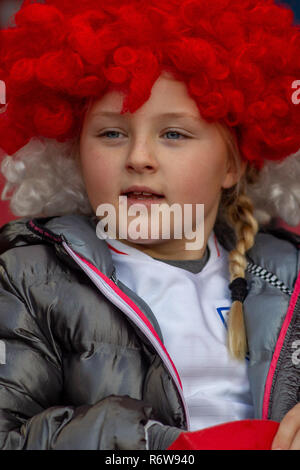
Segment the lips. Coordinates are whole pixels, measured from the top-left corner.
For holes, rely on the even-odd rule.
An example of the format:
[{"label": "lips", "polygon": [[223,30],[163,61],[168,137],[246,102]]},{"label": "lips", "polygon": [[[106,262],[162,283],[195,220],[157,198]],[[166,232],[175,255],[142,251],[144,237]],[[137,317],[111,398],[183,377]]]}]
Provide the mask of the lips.
[{"label": "lips", "polygon": [[151,199],[152,198],[163,198],[164,196],[162,193],[156,190],[149,187],[143,186],[131,186],[121,193],[123,195],[127,195],[127,197],[134,198],[138,198],[143,199],[147,198]]}]

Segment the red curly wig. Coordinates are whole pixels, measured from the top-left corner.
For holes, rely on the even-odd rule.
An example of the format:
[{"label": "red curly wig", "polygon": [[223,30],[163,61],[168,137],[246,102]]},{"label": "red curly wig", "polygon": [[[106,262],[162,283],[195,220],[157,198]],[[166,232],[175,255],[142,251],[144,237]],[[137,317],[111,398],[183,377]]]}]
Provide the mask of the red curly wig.
[{"label": "red curly wig", "polygon": [[42,3],[35,0],[25,0],[10,26],[0,31],[0,79],[6,83],[7,109],[0,114],[0,147],[11,156],[35,136],[53,138],[62,142],[79,134],[87,102],[92,98],[99,98],[111,88],[126,92],[122,113],[136,111],[149,97],[154,83],[163,70],[171,71],[177,79],[184,81],[191,96],[195,101],[202,117],[209,122],[223,122],[236,134],[242,156],[258,168],[262,167],[265,159],[279,161],[300,149],[300,107],[292,103],[292,83],[300,77],[300,29],[294,22],[294,14],[290,8],[275,4],[274,0],[142,0],[46,0]]}]

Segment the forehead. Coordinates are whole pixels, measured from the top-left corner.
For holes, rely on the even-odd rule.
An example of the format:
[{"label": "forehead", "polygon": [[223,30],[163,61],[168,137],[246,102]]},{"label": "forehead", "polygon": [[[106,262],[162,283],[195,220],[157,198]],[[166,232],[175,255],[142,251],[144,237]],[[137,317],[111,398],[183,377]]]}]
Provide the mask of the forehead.
[{"label": "forehead", "polygon": [[[157,79],[152,88],[150,98],[133,114],[138,116],[159,115],[169,113],[186,113],[195,117],[200,118],[198,108],[195,102],[188,93],[185,83],[174,79],[168,75],[164,74]],[[103,115],[103,112],[121,113],[124,98],[125,94],[116,90],[110,90],[98,100],[91,103],[88,112],[90,118]],[[126,112],[126,115],[131,114]]]}]

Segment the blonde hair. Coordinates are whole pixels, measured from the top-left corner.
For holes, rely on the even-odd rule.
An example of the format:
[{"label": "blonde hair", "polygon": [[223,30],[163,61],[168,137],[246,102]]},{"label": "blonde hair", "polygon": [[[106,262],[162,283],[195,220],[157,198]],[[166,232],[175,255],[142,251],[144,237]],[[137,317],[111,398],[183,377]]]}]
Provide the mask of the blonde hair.
[{"label": "blonde hair", "polygon": [[[229,158],[233,160],[239,173],[239,179],[237,184],[231,188],[223,190],[219,211],[219,216],[223,218],[233,229],[235,234],[235,247],[229,253],[229,263],[230,283],[238,278],[245,278],[245,270],[247,266],[246,252],[254,245],[255,237],[259,227],[258,222],[254,216],[254,207],[250,197],[246,193],[246,189],[247,185],[255,183],[259,175],[259,171],[248,164],[246,168],[245,173],[241,176],[241,157],[236,140],[231,132],[224,126],[218,124],[219,130],[224,138],[228,148]],[[233,301],[229,312],[227,328],[228,327],[227,344],[230,355],[234,358],[240,360],[244,360],[248,349],[243,310],[243,302],[236,300]]]}]

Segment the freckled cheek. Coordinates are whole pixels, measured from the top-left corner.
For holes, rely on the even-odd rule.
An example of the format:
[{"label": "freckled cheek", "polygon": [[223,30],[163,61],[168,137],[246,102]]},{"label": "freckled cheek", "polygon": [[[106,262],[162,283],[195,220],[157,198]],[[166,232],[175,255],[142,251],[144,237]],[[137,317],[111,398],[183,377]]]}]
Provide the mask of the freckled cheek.
[{"label": "freckled cheek", "polygon": [[203,168],[196,171],[183,173],[181,176],[176,178],[176,183],[173,184],[172,194],[173,198],[177,198],[177,202],[182,203],[193,203],[206,204],[210,205],[218,196],[220,191],[220,184],[219,179],[216,175],[209,172],[205,172]]},{"label": "freckled cheek", "polygon": [[86,187],[89,198],[92,204],[110,202],[115,198],[115,194],[118,189],[117,187],[119,180],[118,171],[115,165],[112,165],[111,161],[91,152],[88,157],[89,158],[82,161],[83,175]]}]

